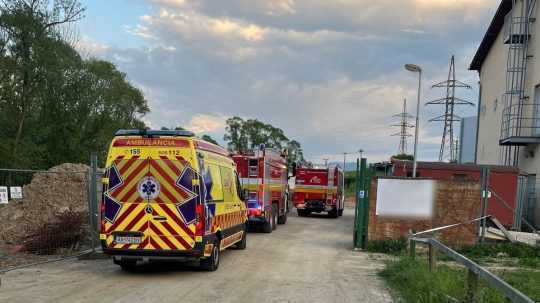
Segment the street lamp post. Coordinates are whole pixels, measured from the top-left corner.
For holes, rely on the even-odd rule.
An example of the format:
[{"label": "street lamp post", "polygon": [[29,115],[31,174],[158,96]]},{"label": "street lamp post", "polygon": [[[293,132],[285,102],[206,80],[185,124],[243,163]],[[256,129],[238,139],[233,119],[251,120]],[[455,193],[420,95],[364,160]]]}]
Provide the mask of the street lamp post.
[{"label": "street lamp post", "polygon": [[419,127],[420,109],[421,91],[422,69],[418,65],[410,64],[406,64],[405,69],[412,72],[418,72],[419,75],[418,80],[417,104],[416,116],[415,135],[413,167],[413,172],[412,177],[416,179],[417,165],[418,140],[419,138]]},{"label": "street lamp post", "polygon": [[362,159],[364,151],[365,150],[361,149],[358,151],[360,155],[360,159]]}]

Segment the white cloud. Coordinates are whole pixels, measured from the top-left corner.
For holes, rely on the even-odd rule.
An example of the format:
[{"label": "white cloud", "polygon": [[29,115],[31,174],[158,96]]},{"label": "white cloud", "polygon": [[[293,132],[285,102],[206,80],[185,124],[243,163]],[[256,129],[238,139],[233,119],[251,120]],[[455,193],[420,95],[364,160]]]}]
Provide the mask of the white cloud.
[{"label": "white cloud", "polygon": [[186,129],[192,131],[196,134],[218,133],[222,133],[225,127],[225,121],[227,117],[220,115],[197,114],[191,118],[191,120],[187,126],[186,124]]},{"label": "white cloud", "polygon": [[[428,84],[444,80],[449,57],[453,53],[458,54],[458,74],[470,80],[476,77],[465,71],[469,54],[482,36],[490,15],[496,7],[494,1],[465,0],[443,1],[412,0],[408,1],[382,0],[378,1],[356,0],[313,1],[309,0],[239,0],[221,1],[197,0],[146,0],[155,6],[155,11],[141,17],[140,22],[127,28],[129,32],[146,40],[149,47],[142,49],[122,49],[90,44],[93,52],[117,62],[135,83],[145,88],[153,112],[146,118],[154,126],[183,126],[200,134],[209,133],[218,138],[223,135],[226,118],[235,115],[247,118],[256,118],[284,129],[291,138],[300,141],[309,157],[320,160],[323,155],[340,160],[340,152],[362,149],[375,160],[384,160],[397,151],[398,138],[389,136],[396,131],[391,128],[392,115],[400,111],[403,97],[416,101],[416,77],[403,70],[402,64],[412,62],[422,65],[426,73],[424,100],[439,96],[437,92],[427,89]],[[438,110],[422,107],[421,159],[434,159],[438,150],[440,127],[424,122]],[[415,106],[409,101],[410,113]]]}]

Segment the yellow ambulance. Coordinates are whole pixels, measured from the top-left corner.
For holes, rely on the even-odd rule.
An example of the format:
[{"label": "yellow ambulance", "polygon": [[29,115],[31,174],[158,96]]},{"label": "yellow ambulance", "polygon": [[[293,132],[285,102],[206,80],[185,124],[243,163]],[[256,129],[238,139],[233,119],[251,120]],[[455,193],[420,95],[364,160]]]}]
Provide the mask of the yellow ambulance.
[{"label": "yellow ambulance", "polygon": [[229,247],[234,246],[239,249],[245,249],[246,241],[247,211],[235,164],[225,149],[197,138],[189,131],[119,130],[111,143],[106,162],[106,173],[103,179],[103,197],[101,205],[101,225],[100,240],[104,252],[113,256],[114,263],[127,270],[134,268],[138,262],[167,261],[199,261],[202,268],[213,272],[219,267],[220,252]]}]

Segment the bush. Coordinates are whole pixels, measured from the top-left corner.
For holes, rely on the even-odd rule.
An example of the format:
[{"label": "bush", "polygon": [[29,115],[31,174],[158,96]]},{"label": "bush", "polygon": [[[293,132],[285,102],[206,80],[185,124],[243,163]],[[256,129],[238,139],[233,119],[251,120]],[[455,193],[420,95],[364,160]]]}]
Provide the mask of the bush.
[{"label": "bush", "polygon": [[54,223],[47,223],[37,227],[25,238],[24,243],[25,250],[32,253],[49,255],[57,253],[61,249],[76,250],[85,236],[85,232],[83,226],[86,222],[86,213],[82,212],[77,212],[70,210],[68,210],[57,215]]},{"label": "bush", "polygon": [[369,241],[367,245],[367,251],[372,252],[390,254],[395,255],[399,255],[405,252],[407,248],[408,244],[408,240],[405,238],[401,238],[399,239],[392,239],[377,241]]}]

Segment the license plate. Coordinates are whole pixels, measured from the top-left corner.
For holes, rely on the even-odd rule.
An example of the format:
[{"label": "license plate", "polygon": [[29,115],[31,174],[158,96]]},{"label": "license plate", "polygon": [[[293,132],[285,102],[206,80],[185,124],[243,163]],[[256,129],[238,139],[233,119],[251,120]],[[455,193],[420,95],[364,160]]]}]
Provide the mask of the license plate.
[{"label": "license plate", "polygon": [[142,237],[134,236],[116,236],[115,238],[115,242],[118,244],[140,244],[142,241]]}]

